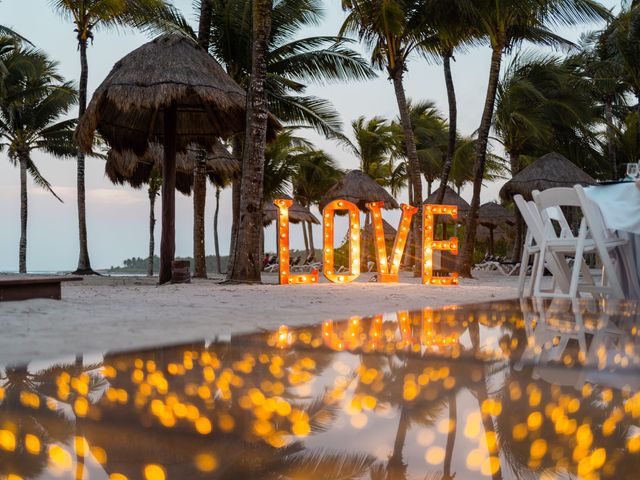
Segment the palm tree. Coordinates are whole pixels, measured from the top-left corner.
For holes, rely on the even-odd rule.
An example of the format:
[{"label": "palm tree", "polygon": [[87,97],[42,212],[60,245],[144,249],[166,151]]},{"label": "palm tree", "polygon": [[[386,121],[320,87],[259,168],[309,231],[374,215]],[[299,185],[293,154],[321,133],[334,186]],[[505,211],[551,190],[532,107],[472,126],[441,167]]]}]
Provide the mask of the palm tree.
[{"label": "palm tree", "polygon": [[261,282],[261,261],[262,213],[264,170],[268,112],[265,88],[267,73],[268,48],[271,29],[272,0],[254,0],[252,7],[252,67],[248,90],[247,113],[247,125],[243,153],[240,210],[240,218],[235,251],[231,253],[233,258],[228,274],[228,280],[239,282]]},{"label": "palm tree", "polygon": [[[164,0],[49,0],[51,7],[65,18],[71,20],[75,27],[80,57],[81,70],[79,86],[79,119],[86,111],[88,74],[87,51],[90,40],[93,44],[95,30],[99,28],[111,28],[121,26],[143,26],[166,6]],[[85,155],[78,148],[77,153],[77,196],[79,227],[79,260],[75,274],[84,275],[95,274],[90,265],[86,224],[85,179]]]},{"label": "palm tree", "polygon": [[[417,49],[423,35],[420,23],[420,15],[414,2],[406,0],[342,0],[342,6],[350,12],[340,31],[341,35],[354,34],[372,50],[371,63],[377,67],[386,70],[393,84],[403,132],[404,146],[408,161],[408,172],[411,188],[410,203],[421,211],[423,197],[419,161],[411,122],[409,106],[407,101],[403,82],[408,60],[413,52]],[[418,242],[418,236],[413,222],[413,244],[415,249]]]},{"label": "palm tree", "polygon": [[[313,205],[317,205],[322,197],[327,191],[332,186],[342,177],[343,171],[339,169],[335,160],[324,151],[315,149],[311,146],[302,149],[296,158],[297,164],[292,180],[294,197],[304,206],[309,208]],[[311,223],[307,221],[307,237],[309,244],[309,250],[315,253],[315,248]]]},{"label": "palm tree", "polygon": [[480,25],[481,33],[489,42],[492,52],[486,98],[478,134],[473,171],[473,194],[470,211],[467,215],[465,241],[458,264],[458,270],[461,276],[471,277],[480,196],[487,156],[488,139],[492,123],[496,96],[503,56],[505,52],[513,48],[524,41],[547,45],[568,45],[568,42],[552,32],[549,27],[559,25],[574,25],[581,22],[597,21],[610,17],[609,11],[595,0],[483,0],[476,3],[474,15]]},{"label": "palm tree", "polygon": [[628,107],[625,96],[627,87],[622,78],[622,66],[607,48],[606,40],[611,28],[581,36],[580,51],[566,60],[566,65],[590,84],[590,90],[592,101],[603,117],[606,128],[607,163],[611,170],[611,178],[619,178],[619,164],[616,156],[615,131],[617,121],[624,116]]},{"label": "palm tree", "polygon": [[[457,131],[457,104],[455,88],[451,68],[451,60],[455,60],[454,55],[455,51],[477,42],[479,35],[479,29],[472,14],[473,10],[466,0],[426,0],[423,11],[423,21],[425,30],[429,32],[426,39],[421,43],[420,47],[426,55],[442,61],[449,109],[447,153],[441,169],[440,183],[445,186],[448,182],[454,155],[456,149]],[[442,203],[446,189],[441,189],[435,203]]]},{"label": "palm tree", "polygon": [[[636,114],[640,120],[640,61],[638,57],[640,53],[640,4],[636,1],[626,1],[622,11],[602,34],[605,55],[620,67],[621,78],[637,101]],[[636,140],[640,146],[640,130]]]},{"label": "palm tree", "polygon": [[[590,128],[596,119],[588,82],[578,76],[556,57],[546,56],[517,55],[507,69],[505,77],[498,85],[494,128],[509,157],[511,174],[515,175],[540,153],[540,144],[546,151],[553,150],[560,151],[572,136],[579,142],[590,142],[594,135]],[[514,247],[513,258],[520,258],[524,223],[518,211],[516,226],[516,241]]]},{"label": "palm tree", "polygon": [[26,273],[28,202],[27,191],[27,173],[41,187],[53,194],[58,200],[62,201],[54,192],[49,182],[42,176],[31,157],[31,151],[41,150],[58,157],[72,156],[74,152],[73,134],[76,120],[57,121],[77,102],[77,94],[73,84],[63,81],[57,70],[57,64],[51,61],[40,51],[17,47],[6,60],[7,73],[4,79],[5,92],[0,101],[0,149],[7,147],[10,161],[20,167],[21,201],[21,232],[19,254],[19,273]]},{"label": "palm tree", "polygon": [[436,179],[441,178],[445,167],[449,144],[448,133],[449,128],[432,101],[422,101],[415,104],[410,104],[410,112],[417,151],[420,162],[420,170],[427,182],[427,195],[431,195],[432,184]]},{"label": "palm tree", "polygon": [[392,169],[392,157],[397,141],[397,132],[387,120],[381,117],[374,117],[368,120],[362,116],[352,122],[352,127],[354,142],[348,142],[347,145],[359,162],[359,169],[368,175],[381,186],[388,186]]},{"label": "palm tree", "polygon": [[156,221],[155,216],[155,201],[160,192],[162,184],[162,174],[154,167],[149,178],[148,187],[149,207],[149,255],[147,261],[147,276],[152,277],[154,273],[155,243],[155,225]]}]

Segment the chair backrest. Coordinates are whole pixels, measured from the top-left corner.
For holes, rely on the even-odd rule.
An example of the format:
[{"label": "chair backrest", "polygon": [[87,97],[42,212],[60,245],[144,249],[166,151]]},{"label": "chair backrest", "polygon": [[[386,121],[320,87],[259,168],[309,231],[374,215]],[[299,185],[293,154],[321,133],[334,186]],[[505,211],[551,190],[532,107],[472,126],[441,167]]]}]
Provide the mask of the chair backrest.
[{"label": "chair backrest", "polygon": [[533,191],[532,196],[543,220],[544,230],[547,235],[566,239],[573,239],[575,236],[564,215],[561,207],[567,207],[574,208],[578,210],[582,209],[580,200],[576,192],[573,188],[558,187],[549,189],[542,191]]},{"label": "chair backrest", "polygon": [[543,221],[534,203],[525,201],[522,195],[514,195],[514,200],[527,226],[530,233],[532,234],[533,238],[538,245],[542,242],[544,235],[544,226]]}]

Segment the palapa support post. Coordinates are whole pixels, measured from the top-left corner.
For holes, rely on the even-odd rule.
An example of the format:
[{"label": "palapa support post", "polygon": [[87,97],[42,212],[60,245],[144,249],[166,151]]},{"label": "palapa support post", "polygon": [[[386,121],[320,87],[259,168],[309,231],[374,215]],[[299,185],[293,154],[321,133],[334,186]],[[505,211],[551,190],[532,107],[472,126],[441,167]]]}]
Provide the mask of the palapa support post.
[{"label": "palapa support post", "polygon": [[175,254],[175,196],[176,174],[177,128],[177,106],[173,101],[164,111],[164,146],[163,169],[162,198],[162,218],[161,251],[159,283],[164,284],[170,282],[172,278],[172,264]]}]

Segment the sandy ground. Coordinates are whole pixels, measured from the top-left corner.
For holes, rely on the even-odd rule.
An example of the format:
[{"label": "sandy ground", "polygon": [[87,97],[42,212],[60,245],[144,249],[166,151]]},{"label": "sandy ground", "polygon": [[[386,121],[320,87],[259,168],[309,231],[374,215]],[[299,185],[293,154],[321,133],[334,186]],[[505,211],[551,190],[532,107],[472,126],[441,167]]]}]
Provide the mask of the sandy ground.
[{"label": "sandy ground", "polygon": [[0,364],[23,362],[35,358],[56,358],[80,352],[100,353],[109,350],[119,350],[222,336],[258,329],[273,329],[282,324],[295,325],[314,323],[329,319],[340,319],[355,315],[365,315],[455,304],[473,303],[515,297],[517,279],[494,273],[480,273],[476,279],[462,281],[460,287],[438,287],[424,286],[408,275],[401,277],[399,284],[380,284],[368,282],[370,275],[362,275],[357,283],[337,285],[322,281],[319,285],[285,286],[275,285],[277,275],[264,275],[265,285],[245,286],[220,285],[219,279],[201,280],[188,285],[155,286],[155,280],[142,277],[92,277],[80,282],[71,282],[63,285],[63,300],[36,300],[0,303]]}]

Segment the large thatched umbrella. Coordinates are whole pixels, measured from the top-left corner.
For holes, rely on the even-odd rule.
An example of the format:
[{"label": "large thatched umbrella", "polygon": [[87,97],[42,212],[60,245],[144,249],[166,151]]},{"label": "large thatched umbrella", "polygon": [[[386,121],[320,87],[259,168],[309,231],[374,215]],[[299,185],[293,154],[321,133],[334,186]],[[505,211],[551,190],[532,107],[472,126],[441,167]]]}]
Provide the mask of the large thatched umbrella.
[{"label": "large thatched umbrella", "polygon": [[489,247],[489,254],[493,256],[494,250],[494,231],[498,226],[506,224],[513,225],[515,224],[515,218],[513,213],[501,205],[495,202],[489,202],[480,206],[478,214],[478,223],[488,229]]},{"label": "large thatched umbrella", "polygon": [[530,165],[515,175],[504,185],[500,191],[500,197],[506,200],[511,199],[515,194],[520,194],[527,200],[532,200],[531,192],[534,190],[544,190],[555,187],[571,187],[577,184],[586,185],[592,185],[597,182],[589,175],[565,157],[557,153],[553,152],[545,155],[539,158]]},{"label": "large thatched umbrella", "polygon": [[[176,187],[178,191],[187,195],[191,193],[194,173],[201,159],[204,163],[204,170],[214,184],[221,185],[226,178],[231,178],[239,174],[241,169],[241,163],[235,158],[218,142],[214,146],[211,152],[207,152],[192,144],[184,151],[176,154]],[[138,156],[130,149],[122,152],[112,149],[108,152],[105,173],[112,182],[118,184],[126,183],[137,189],[148,182],[154,169],[161,173],[164,154],[161,144],[153,143],[142,156]]]},{"label": "large thatched umbrella", "polygon": [[[158,142],[164,146],[162,199],[163,207],[160,283],[171,281],[171,265],[175,252],[175,200],[176,152],[185,150],[192,142],[210,150],[219,137],[225,137],[244,131],[246,95],[243,89],[228,76],[216,61],[193,41],[179,35],[165,34],[133,51],[118,62],[95,92],[79,124],[77,134],[79,145],[85,152],[91,152],[94,134],[97,130],[111,147],[120,152],[130,150],[140,156],[147,151],[149,143]],[[271,119],[271,130],[278,127],[277,121]]]}]

